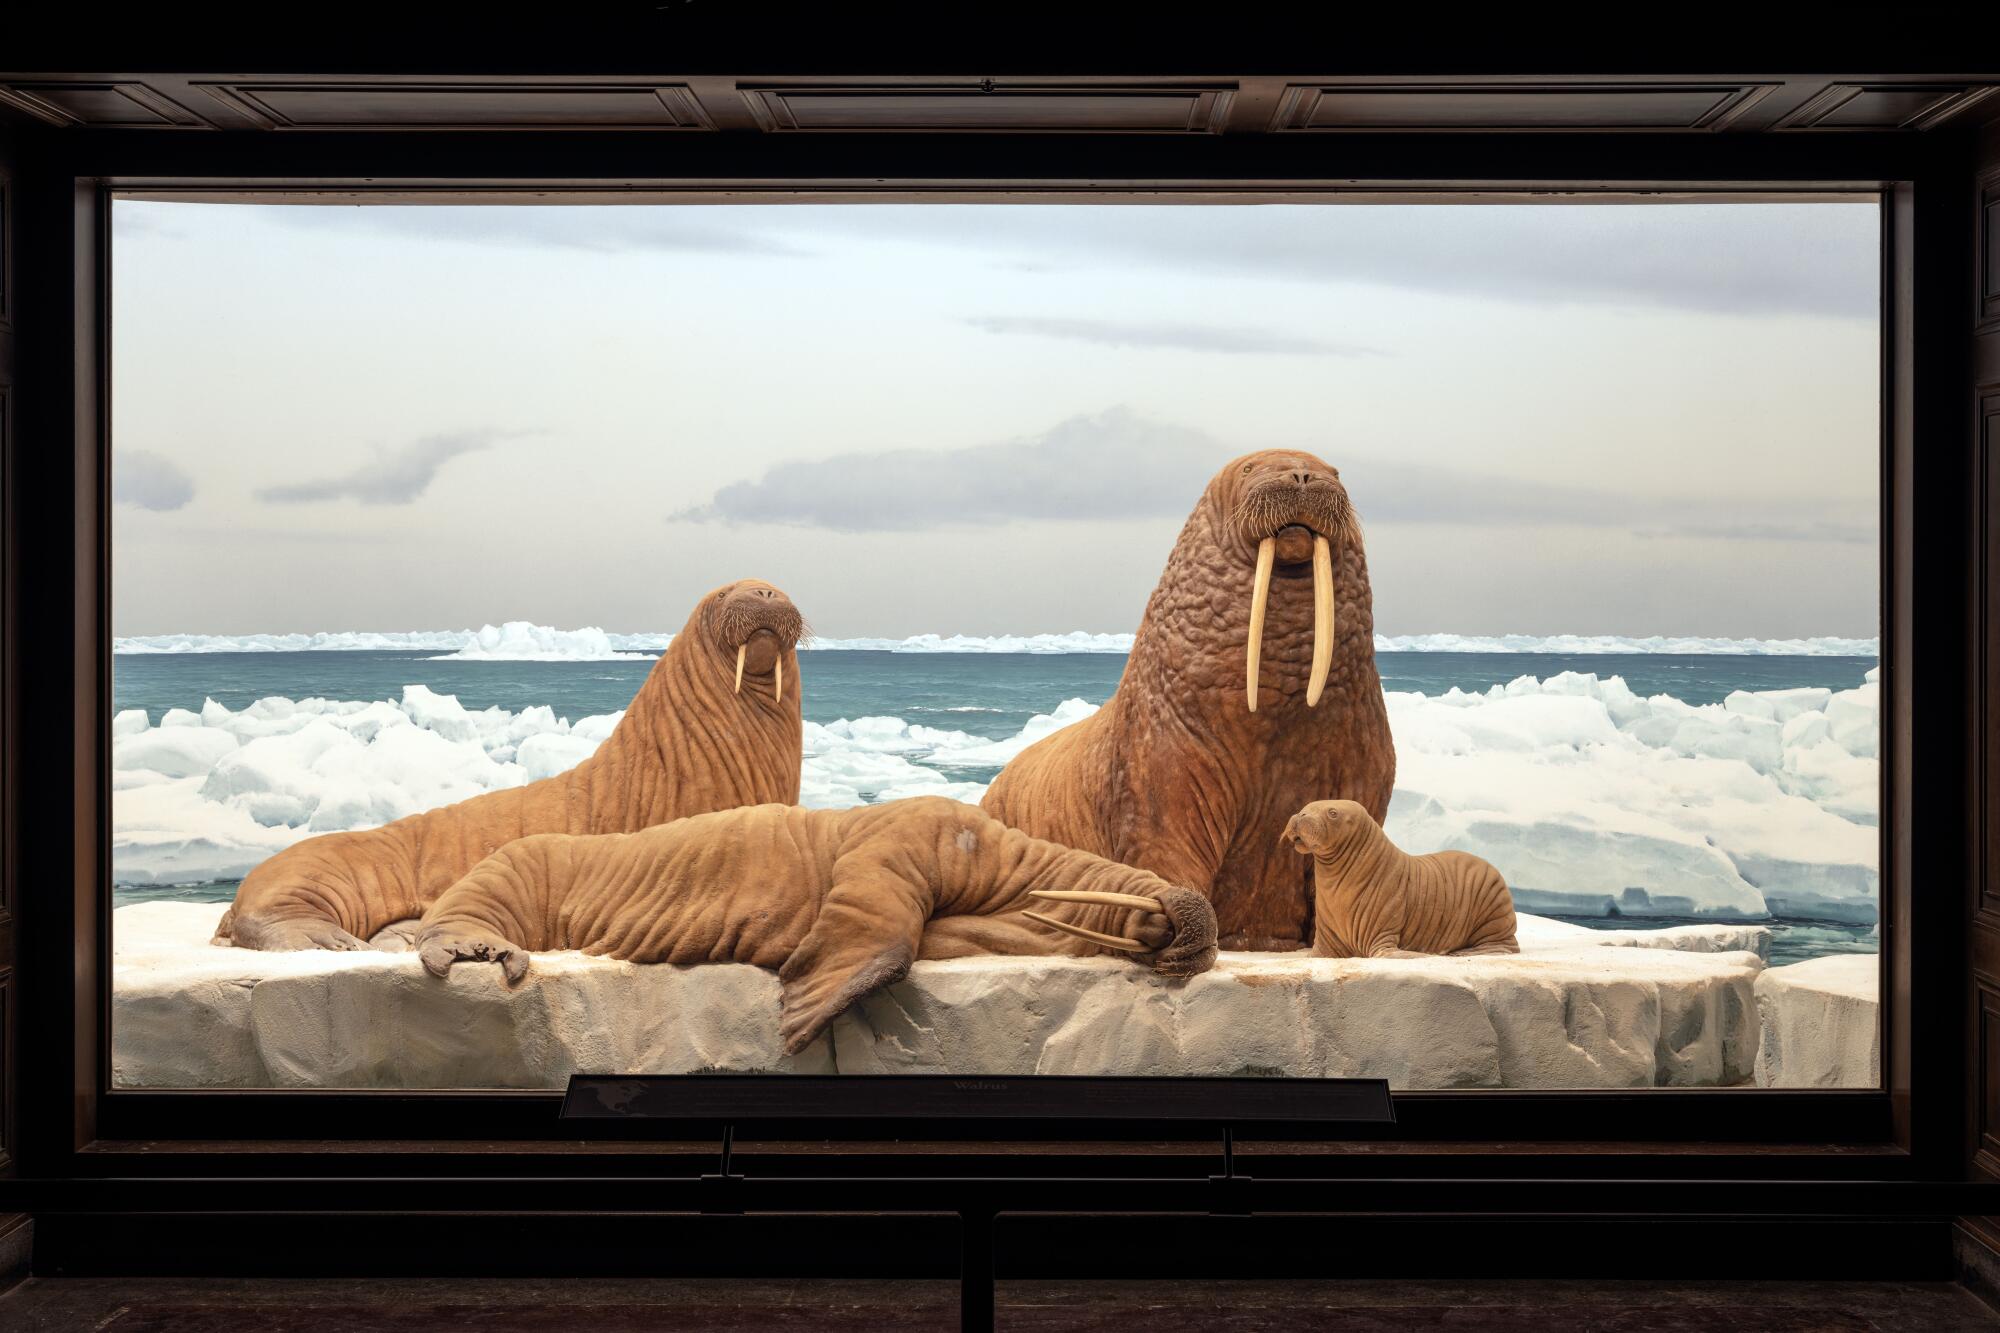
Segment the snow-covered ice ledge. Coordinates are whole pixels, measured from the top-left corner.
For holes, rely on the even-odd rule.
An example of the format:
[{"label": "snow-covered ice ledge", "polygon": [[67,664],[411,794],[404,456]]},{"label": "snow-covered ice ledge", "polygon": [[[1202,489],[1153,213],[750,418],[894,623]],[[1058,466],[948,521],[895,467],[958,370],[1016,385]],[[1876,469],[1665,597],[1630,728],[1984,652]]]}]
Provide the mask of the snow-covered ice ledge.
[{"label": "snow-covered ice ledge", "polygon": [[796,1059],[778,1050],[776,975],[747,965],[643,966],[568,952],[538,955],[527,982],[509,993],[494,967],[465,966],[440,982],[407,953],[265,953],[209,944],[219,904],[147,903],[114,913],[113,1069],[119,1087],[561,1087],[572,1072],[676,1072],[705,1069],[846,1072],[1291,1074],[1385,1076],[1398,1088],[1578,1088],[1739,1085],[1751,1081],[1759,1040],[1755,987],[1769,933],[1756,926],[1695,926],[1666,931],[1601,932],[1524,917],[1522,957],[1361,961],[1317,959],[1301,954],[1224,954],[1214,971],[1183,983],[1165,982],[1120,959],[989,958],[919,963],[907,980],[870,996]]},{"label": "snow-covered ice ledge", "polygon": [[1880,1086],[1879,993],[1880,957],[1874,953],[1822,957],[1765,971],[1754,983],[1762,1030],[1755,1079],[1760,1086],[1873,1088]]}]

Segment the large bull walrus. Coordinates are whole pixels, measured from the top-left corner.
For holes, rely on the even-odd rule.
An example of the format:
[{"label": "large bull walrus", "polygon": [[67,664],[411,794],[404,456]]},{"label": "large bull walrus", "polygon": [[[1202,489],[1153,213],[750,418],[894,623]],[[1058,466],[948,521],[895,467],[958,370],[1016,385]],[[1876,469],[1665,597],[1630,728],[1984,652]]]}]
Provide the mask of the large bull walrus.
[{"label": "large bull walrus", "polygon": [[1181,533],[1148,604],[1118,689],[1097,713],[1026,748],[998,775],[982,802],[989,814],[1036,837],[1095,852],[1203,892],[1214,904],[1224,949],[1283,950],[1305,947],[1312,938],[1312,899],[1303,869],[1278,840],[1287,820],[1310,801],[1338,796],[1358,801],[1378,820],[1385,814],[1394,781],[1394,750],[1373,653],[1372,603],[1361,530],[1337,470],[1309,453],[1273,449],[1235,459],[1212,479]]},{"label": "large bull walrus", "polygon": [[261,863],[246,877],[217,929],[216,940],[257,949],[358,949],[383,926],[421,915],[439,894],[500,847],[524,836],[547,833],[592,834],[633,831],[701,812],[798,799],[802,750],[801,693],[795,648],[804,626],[799,612],[780,590],[760,580],[741,580],[706,594],[651,671],[614,731],[590,757],[563,774],[409,816],[372,830],[331,833],[307,839]]},{"label": "large bull walrus", "polygon": [[1475,955],[1519,952],[1516,915],[1508,887],[1496,866],[1458,849],[1413,856],[1397,848],[1361,805],[1345,800],[1315,802],[1294,816],[1285,829],[1283,840],[1298,853],[1311,857],[1317,907],[1312,953],[1330,957],[1417,957],[1438,954]]},{"label": "large bull walrus", "polygon": [[[1164,975],[1185,976],[1206,970],[1216,959],[1214,916],[1205,898],[1148,873],[1024,835],[973,808],[938,796],[837,810],[771,805],[699,815],[635,833],[593,837],[533,836],[506,844],[442,893],[423,916],[415,943],[424,967],[442,977],[458,962],[497,962],[511,985],[526,976],[532,950],[572,949],[642,963],[739,962],[778,969],[781,983],[780,1037],[796,1054],[856,999],[905,975],[914,959],[987,952],[977,931],[935,929],[957,922],[1000,922],[1010,952],[1078,955],[1109,949],[1132,955]],[[1056,927],[1040,932],[1023,920]]]}]

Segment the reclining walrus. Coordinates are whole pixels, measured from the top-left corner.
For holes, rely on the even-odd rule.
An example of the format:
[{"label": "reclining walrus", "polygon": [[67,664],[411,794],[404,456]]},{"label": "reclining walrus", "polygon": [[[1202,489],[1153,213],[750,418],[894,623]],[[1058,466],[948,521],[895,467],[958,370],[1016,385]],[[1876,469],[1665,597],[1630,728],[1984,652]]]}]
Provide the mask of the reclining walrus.
[{"label": "reclining walrus", "polygon": [[1311,856],[1317,906],[1312,953],[1330,957],[1413,957],[1441,954],[1472,955],[1518,953],[1516,913],[1501,872],[1481,858],[1457,849],[1415,856],[1399,850],[1362,805],[1345,800],[1314,802],[1288,821],[1282,840],[1300,854]]},{"label": "reclining walrus", "polygon": [[421,915],[437,895],[496,849],[522,836],[544,833],[594,834],[636,830],[701,812],[798,799],[802,750],[800,687],[794,649],[804,626],[798,611],[779,589],[758,580],[742,580],[706,594],[651,671],[613,732],[591,756],[563,774],[399,819],[380,828],[314,836],[264,861],[246,877],[216,931],[217,941],[258,949],[356,949],[384,926]]},{"label": "reclining walrus", "polygon": [[442,893],[424,915],[415,944],[425,968],[442,977],[456,961],[497,962],[510,984],[526,975],[532,951],[570,949],[642,963],[736,962],[778,968],[781,984],[780,1034],[789,1052],[801,1050],[857,998],[904,975],[915,958],[963,957],[1002,943],[1004,952],[1079,955],[1106,948],[1130,954],[1166,975],[1189,975],[1210,968],[1216,957],[1214,915],[1204,898],[1143,871],[1026,836],[967,805],[936,796],[837,810],[771,805],[700,815],[635,833],[594,837],[532,836],[507,844]]},{"label": "reclining walrus", "polygon": [[1238,458],[1212,479],[1184,527],[1146,610],[1119,687],[1097,713],[1030,746],[999,773],[982,802],[987,812],[1027,833],[1143,868],[1211,898],[1225,949],[1302,949],[1313,937],[1311,896],[1302,869],[1278,843],[1286,820],[1311,800],[1346,796],[1383,818],[1392,791],[1395,763],[1386,707],[1374,662],[1372,603],[1361,530],[1337,471],[1309,453],[1275,449]]}]

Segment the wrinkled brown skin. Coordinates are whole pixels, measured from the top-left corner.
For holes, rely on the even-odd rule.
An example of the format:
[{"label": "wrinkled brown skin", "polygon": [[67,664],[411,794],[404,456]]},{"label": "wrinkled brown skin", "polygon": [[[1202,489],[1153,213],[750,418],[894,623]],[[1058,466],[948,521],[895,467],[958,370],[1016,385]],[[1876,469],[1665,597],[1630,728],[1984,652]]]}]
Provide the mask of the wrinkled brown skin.
[{"label": "wrinkled brown skin", "polygon": [[[457,962],[498,962],[509,984],[520,982],[535,951],[570,949],[642,963],[737,962],[778,969],[781,982],[780,1036],[796,1054],[855,1000],[906,975],[913,959],[978,954],[979,930],[953,929],[970,920],[1021,931],[1014,952],[1083,956],[1113,951],[1025,920],[1024,909],[1144,943],[1147,951],[1125,954],[1168,976],[1188,976],[1212,967],[1216,956],[1214,918],[1205,899],[1142,871],[1029,837],[967,805],[934,796],[840,810],[771,805],[700,815],[636,833],[590,837],[534,836],[510,843],[478,864],[430,905],[415,942],[425,968],[441,977]],[[1092,904],[1050,903],[1027,896],[1036,889],[1110,891],[1158,899],[1159,912]]]},{"label": "wrinkled brown skin", "polygon": [[[217,929],[216,940],[261,950],[368,948],[364,941],[390,923],[419,916],[446,889],[487,856],[516,838],[543,833],[594,834],[631,831],[706,811],[798,799],[802,750],[801,687],[795,648],[804,623],[785,594],[760,580],[741,580],[706,594],[657,662],[613,732],[591,756],[563,774],[406,817],[375,829],[312,837],[264,861],[247,876]],[[748,644],[741,693],[735,691],[737,649]],[[783,663],[783,697],[776,697],[774,667]]]},{"label": "wrinkled brown skin", "polygon": [[1352,801],[1321,801],[1307,806],[1287,824],[1282,841],[1296,852],[1310,857],[1317,902],[1313,954],[1330,957],[1414,957],[1443,954],[1470,955],[1518,953],[1516,914],[1504,878],[1490,862],[1458,850],[1413,856],[1398,849],[1364,808]]},{"label": "wrinkled brown skin", "polygon": [[[1032,745],[1003,769],[981,803],[995,817],[1028,833],[1142,868],[1210,897],[1226,949],[1284,950],[1304,948],[1312,938],[1312,895],[1302,866],[1278,842],[1287,819],[1309,801],[1332,797],[1355,799],[1379,820],[1386,812],[1394,781],[1394,751],[1373,651],[1372,604],[1362,534],[1336,470],[1310,453],[1274,449],[1235,459],[1213,478],[1183,529],[1144,614],[1122,680],[1099,712]],[[1295,523],[1329,539],[1335,583],[1335,641],[1326,691],[1315,708],[1305,706],[1314,632],[1310,536],[1293,529],[1280,540],[1267,611],[1258,711],[1247,710],[1245,659],[1257,543]]]}]

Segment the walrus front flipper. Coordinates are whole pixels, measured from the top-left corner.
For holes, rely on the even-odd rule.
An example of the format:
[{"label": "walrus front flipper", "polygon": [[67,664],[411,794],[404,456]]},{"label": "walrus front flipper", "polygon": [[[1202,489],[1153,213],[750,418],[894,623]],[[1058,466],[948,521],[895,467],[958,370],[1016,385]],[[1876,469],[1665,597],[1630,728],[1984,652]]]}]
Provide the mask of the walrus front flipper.
[{"label": "walrus front flipper", "polygon": [[841,1013],[872,990],[905,977],[915,956],[933,900],[928,886],[916,884],[876,863],[852,867],[836,864],[833,883],[812,929],[778,971],[781,983],[780,1032],[786,1052],[795,1054],[809,1044]]},{"label": "walrus front flipper", "polygon": [[1134,958],[1166,976],[1192,976],[1208,970],[1215,964],[1218,953],[1218,930],[1216,913],[1207,897],[1188,889],[1176,886],[1160,890],[1158,896],[1162,910],[1172,924],[1174,935],[1164,946],[1149,954],[1135,954]]},{"label": "walrus front flipper", "polygon": [[526,974],[531,959],[528,951],[496,934],[473,927],[458,925],[432,925],[423,931],[417,941],[417,950],[425,970],[440,978],[446,977],[452,964],[459,962],[492,962],[500,964],[508,986],[517,985]]}]

